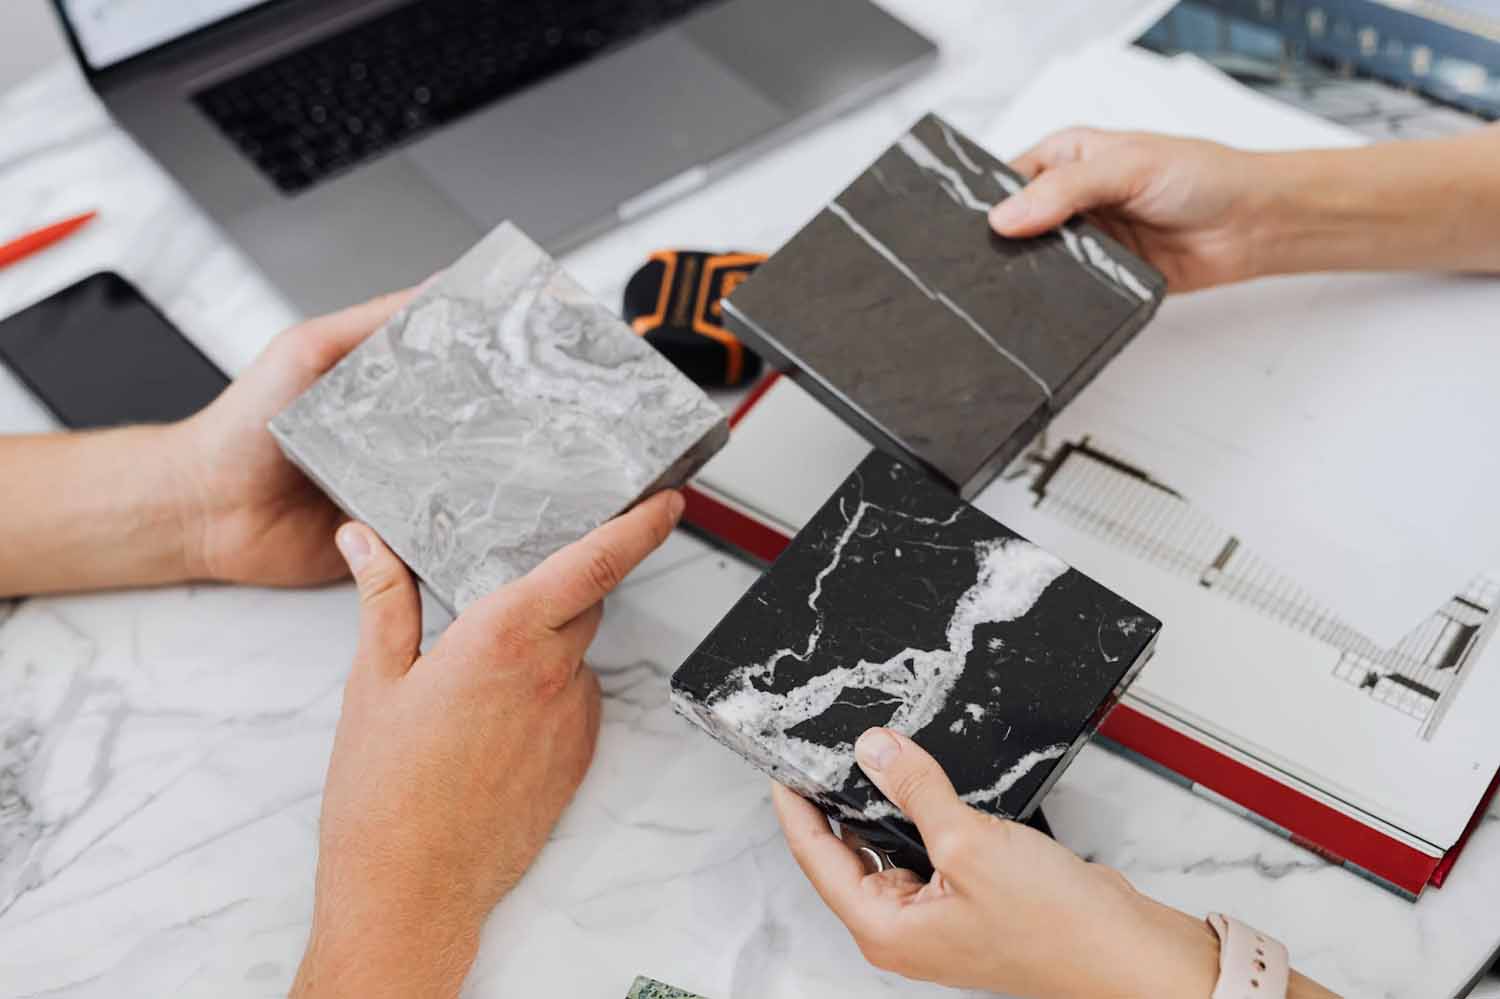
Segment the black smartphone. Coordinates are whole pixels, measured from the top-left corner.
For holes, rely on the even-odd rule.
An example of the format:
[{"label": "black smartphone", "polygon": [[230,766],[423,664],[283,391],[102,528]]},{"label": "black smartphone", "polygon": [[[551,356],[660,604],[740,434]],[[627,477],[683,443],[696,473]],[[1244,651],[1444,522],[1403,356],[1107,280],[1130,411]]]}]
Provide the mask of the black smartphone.
[{"label": "black smartphone", "polygon": [[102,272],[84,279],[0,322],[0,361],[4,362],[64,426],[78,430],[127,424],[172,422],[190,416],[215,398],[229,384],[229,378],[175,328],[134,286],[116,273]]}]

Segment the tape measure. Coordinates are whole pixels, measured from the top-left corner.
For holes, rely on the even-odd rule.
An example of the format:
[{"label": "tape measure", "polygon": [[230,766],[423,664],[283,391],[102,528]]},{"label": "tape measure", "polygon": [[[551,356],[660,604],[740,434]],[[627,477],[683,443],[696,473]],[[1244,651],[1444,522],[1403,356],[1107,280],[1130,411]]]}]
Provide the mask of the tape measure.
[{"label": "tape measure", "polygon": [[762,254],[672,250],[655,251],[626,285],[622,312],[626,321],[694,382],[708,387],[735,386],[750,382],[760,373],[763,362],[724,327],[720,303],[766,259]]}]

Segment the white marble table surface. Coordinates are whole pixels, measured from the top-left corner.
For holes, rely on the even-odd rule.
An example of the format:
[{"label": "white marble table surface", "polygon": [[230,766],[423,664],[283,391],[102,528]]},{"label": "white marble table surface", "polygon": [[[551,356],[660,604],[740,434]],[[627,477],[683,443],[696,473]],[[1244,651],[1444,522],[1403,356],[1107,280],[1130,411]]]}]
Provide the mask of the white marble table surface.
[{"label": "white marble table surface", "polygon": [[[290,592],[200,587],[26,601],[0,625],[0,996],[274,996],[288,989],[308,927],[320,790],[356,629],[351,588]],[[719,999],[950,994],[873,972],[791,863],[771,813],[766,781],[671,713],[666,677],[753,578],[753,572],[680,533],[612,598],[592,658],[607,691],[603,733],[593,770],[537,866],[489,921],[467,996],[620,997],[634,974],[647,973]],[[1299,966],[1348,995],[1450,996],[1474,975],[1500,939],[1500,810],[1486,817],[1448,887],[1408,904],[1105,752],[1087,749],[1048,801],[1047,812],[1063,843],[1123,870],[1141,889],[1195,913],[1224,908],[1290,941]],[[126,272],[223,366],[238,371],[292,315],[260,276],[107,118],[70,67],[59,65],[0,98],[0,233],[14,233],[84,208],[101,208],[101,220],[70,242],[0,275],[0,315],[100,267]],[[924,110],[935,109],[962,127],[980,129],[1048,56],[1131,19],[1141,0],[951,0],[889,2],[946,46],[940,67],[922,80],[567,258],[575,275],[610,302],[647,251],[672,245],[771,250]],[[44,416],[6,375],[0,386],[0,430],[45,429]]]}]

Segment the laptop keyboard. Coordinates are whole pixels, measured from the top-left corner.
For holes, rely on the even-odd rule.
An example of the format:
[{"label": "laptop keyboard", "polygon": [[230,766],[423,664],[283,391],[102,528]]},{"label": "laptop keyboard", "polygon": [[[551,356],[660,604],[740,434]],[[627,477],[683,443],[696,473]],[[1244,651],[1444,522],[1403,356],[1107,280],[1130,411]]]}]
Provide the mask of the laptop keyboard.
[{"label": "laptop keyboard", "polygon": [[377,156],[428,131],[584,61],[612,47],[717,0],[421,0],[317,42],[197,94],[194,102],[283,192],[295,193]]}]

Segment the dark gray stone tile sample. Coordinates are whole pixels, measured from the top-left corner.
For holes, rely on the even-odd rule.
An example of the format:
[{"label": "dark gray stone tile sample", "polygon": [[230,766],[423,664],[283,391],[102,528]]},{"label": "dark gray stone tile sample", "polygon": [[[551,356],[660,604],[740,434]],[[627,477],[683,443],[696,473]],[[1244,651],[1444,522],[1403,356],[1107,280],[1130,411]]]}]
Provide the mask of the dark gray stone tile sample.
[{"label": "dark gray stone tile sample", "polygon": [[674,706],[720,742],[883,847],[921,851],[916,829],[864,776],[853,758],[853,743],[868,726],[888,726],[911,736],[942,764],[966,802],[995,815],[1026,820],[1149,656],[1160,628],[1158,620],[954,496],[911,467],[876,450],[864,461],[672,677]]},{"label": "dark gray stone tile sample", "polygon": [[965,497],[972,497],[1147,323],[1165,293],[1165,278],[1101,231],[1079,220],[1036,240],[1007,240],[991,234],[986,217],[989,207],[1021,188],[1021,177],[936,116],[928,114],[764,264],[722,304],[728,324],[748,345],[794,378],[878,447],[925,470]]},{"label": "dark gray stone tile sample", "polygon": [[680,485],[728,440],[724,414],[704,393],[583,289],[517,228],[508,223],[498,228],[273,420],[269,428],[286,454],[349,514],[369,524],[451,611],[457,612],[656,490]]}]

